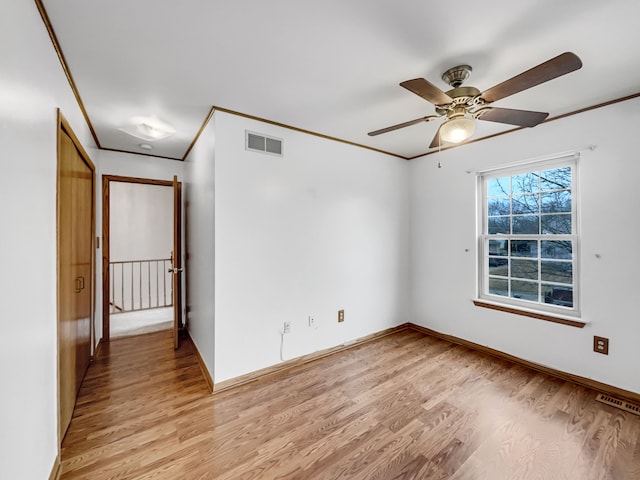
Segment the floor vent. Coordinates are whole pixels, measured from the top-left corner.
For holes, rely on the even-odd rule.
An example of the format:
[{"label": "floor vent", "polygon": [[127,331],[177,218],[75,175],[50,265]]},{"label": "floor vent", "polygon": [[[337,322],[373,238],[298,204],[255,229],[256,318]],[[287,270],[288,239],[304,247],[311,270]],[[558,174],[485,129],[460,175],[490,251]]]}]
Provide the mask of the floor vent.
[{"label": "floor vent", "polygon": [[626,411],[640,416],[640,406],[631,403],[624,400],[619,399],[606,395],[602,394],[598,394],[596,400],[601,402],[621,409]]},{"label": "floor vent", "polygon": [[246,140],[245,144],[247,150],[260,152],[280,156],[282,156],[282,149],[283,143],[282,139],[267,136],[253,132],[246,131]]}]

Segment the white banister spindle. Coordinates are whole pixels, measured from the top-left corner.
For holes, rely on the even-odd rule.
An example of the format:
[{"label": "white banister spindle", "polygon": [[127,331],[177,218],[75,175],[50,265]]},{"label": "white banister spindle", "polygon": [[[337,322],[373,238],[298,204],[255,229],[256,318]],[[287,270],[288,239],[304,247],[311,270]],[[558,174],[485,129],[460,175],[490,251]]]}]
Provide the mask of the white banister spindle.
[{"label": "white banister spindle", "polygon": [[[171,259],[152,259],[150,260],[136,260],[113,262],[109,263],[110,281],[110,312],[114,314],[132,311],[152,309],[172,306],[172,290],[167,297],[167,264],[171,264]],[[130,278],[130,285],[125,285],[125,278]],[[153,301],[154,297],[152,289],[155,285],[155,305]],[[146,271],[147,281],[143,283],[143,276]],[[151,263],[155,263],[155,271],[151,269]],[[125,269],[130,269],[130,274],[125,275]],[[130,300],[130,305],[125,304],[125,299]],[[147,304],[143,304],[143,299],[147,299]],[[162,302],[160,295],[162,286]],[[134,303],[137,298],[139,304]],[[139,266],[135,270],[135,264]]]}]

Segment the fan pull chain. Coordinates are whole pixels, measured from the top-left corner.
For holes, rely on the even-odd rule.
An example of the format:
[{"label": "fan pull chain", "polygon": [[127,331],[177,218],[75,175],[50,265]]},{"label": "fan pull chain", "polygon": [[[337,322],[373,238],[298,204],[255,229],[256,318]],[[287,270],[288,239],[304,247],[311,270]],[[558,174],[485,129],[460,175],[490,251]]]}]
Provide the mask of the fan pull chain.
[{"label": "fan pull chain", "polygon": [[437,167],[441,170],[442,166],[440,159],[441,155],[441,150],[442,138],[440,133],[440,129],[438,129],[438,136],[439,140],[438,145],[438,157],[439,159]]}]

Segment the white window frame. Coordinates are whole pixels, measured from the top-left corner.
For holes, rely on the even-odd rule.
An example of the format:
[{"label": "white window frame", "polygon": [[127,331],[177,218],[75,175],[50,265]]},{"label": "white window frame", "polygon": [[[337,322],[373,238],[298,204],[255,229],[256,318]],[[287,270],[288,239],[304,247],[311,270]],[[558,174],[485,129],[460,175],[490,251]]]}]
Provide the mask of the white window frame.
[{"label": "white window frame", "polygon": [[[579,153],[574,153],[553,158],[529,162],[482,171],[477,173],[478,187],[478,272],[477,291],[478,299],[494,304],[527,312],[556,315],[560,317],[580,318],[580,287],[579,283],[580,257],[580,237],[578,209],[579,198],[578,165]],[[560,168],[570,166],[572,170],[571,199],[572,203],[571,213],[572,229],[571,235],[559,235],[539,234],[515,236],[511,234],[506,235],[488,234],[488,197],[487,186],[490,179]],[[572,255],[573,307],[568,307],[538,302],[522,300],[508,296],[489,294],[488,252],[490,239],[553,240],[570,240],[572,244]],[[537,284],[545,283],[538,278]]]}]

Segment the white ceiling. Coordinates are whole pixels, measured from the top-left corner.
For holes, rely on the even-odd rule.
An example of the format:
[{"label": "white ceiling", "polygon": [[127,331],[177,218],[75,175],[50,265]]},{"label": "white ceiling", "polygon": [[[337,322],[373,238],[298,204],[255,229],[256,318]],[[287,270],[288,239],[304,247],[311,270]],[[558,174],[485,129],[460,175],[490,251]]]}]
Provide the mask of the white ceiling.
[{"label": "white ceiling", "polygon": [[[367,132],[435,113],[433,105],[397,85],[402,81],[422,76],[444,90],[450,89],[440,78],[444,70],[464,62],[474,68],[467,84],[483,90],[568,50],[577,54],[584,61],[582,69],[497,102],[496,106],[550,112],[550,117],[640,92],[640,1],[634,0],[499,0],[440,2],[425,0],[271,0],[120,0],[98,1],[74,0],[42,0],[101,147],[143,153],[137,140],[119,131],[131,116],[154,115],[171,124],[178,130],[174,137],[154,142],[152,154],[181,160],[213,105],[408,157],[425,154],[440,122],[423,123],[372,138]],[[475,138],[513,128],[490,122],[478,122]]]}]

